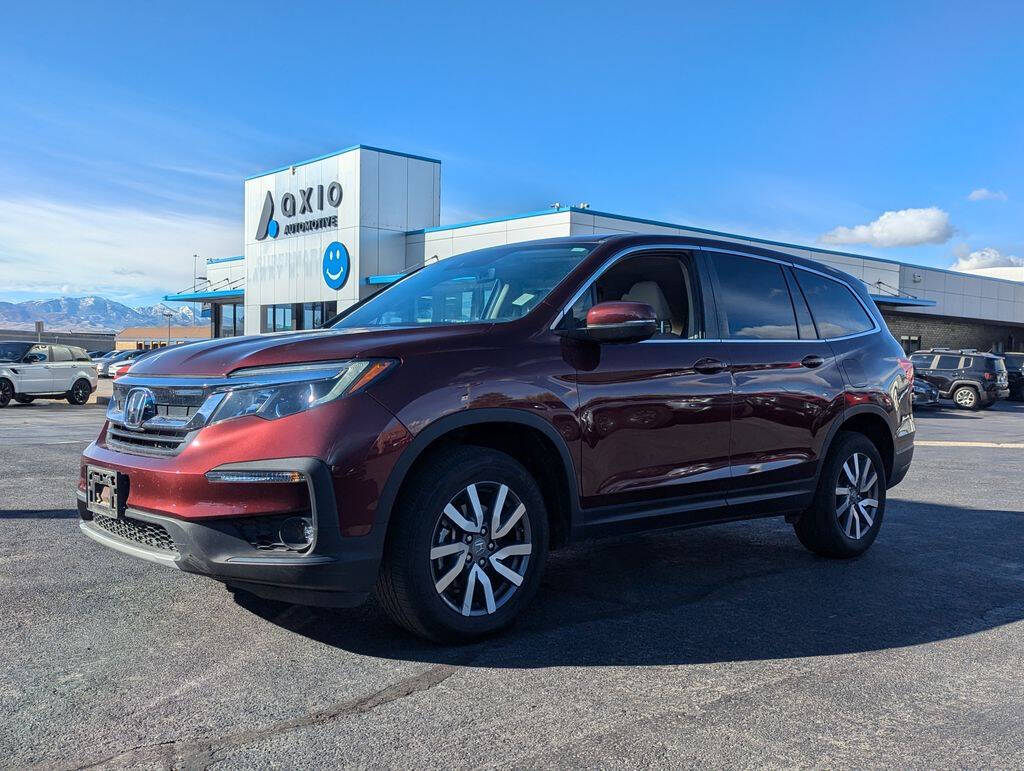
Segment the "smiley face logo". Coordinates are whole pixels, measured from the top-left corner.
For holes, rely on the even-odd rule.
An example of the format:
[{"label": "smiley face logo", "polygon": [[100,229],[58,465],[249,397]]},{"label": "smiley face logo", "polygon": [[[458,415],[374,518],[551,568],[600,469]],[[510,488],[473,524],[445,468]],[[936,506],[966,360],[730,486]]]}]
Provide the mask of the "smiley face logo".
[{"label": "smiley face logo", "polygon": [[335,241],[328,245],[323,255],[322,268],[323,277],[328,287],[334,290],[340,290],[345,284],[349,275],[350,267],[350,261],[349,254],[345,246],[339,242]]}]

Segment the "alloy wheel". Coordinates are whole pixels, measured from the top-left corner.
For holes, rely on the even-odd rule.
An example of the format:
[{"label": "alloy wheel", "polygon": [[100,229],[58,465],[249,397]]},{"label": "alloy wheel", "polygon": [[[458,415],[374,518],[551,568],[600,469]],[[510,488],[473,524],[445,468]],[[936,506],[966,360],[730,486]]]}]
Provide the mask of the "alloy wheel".
[{"label": "alloy wheel", "polygon": [[73,400],[75,404],[83,404],[88,400],[89,392],[89,385],[84,381],[79,380],[73,385],[72,392]]},{"label": "alloy wheel", "polygon": [[976,396],[973,390],[969,388],[962,388],[957,390],[954,396],[954,400],[958,406],[969,408],[973,407],[976,401]]},{"label": "alloy wheel", "polygon": [[433,531],[429,555],[432,580],[437,593],[451,609],[464,616],[478,616],[492,614],[512,598],[524,581],[532,552],[530,517],[525,505],[510,487],[501,483],[484,481],[470,484],[454,496],[439,515]]},{"label": "alloy wheel", "polygon": [[850,456],[841,468],[835,492],[835,512],[840,527],[848,538],[859,540],[867,534],[873,525],[877,514],[878,504],[879,478],[870,458],[865,454],[857,452]]},{"label": "alloy wheel", "polygon": [[0,407],[6,406],[14,395],[14,389],[10,382],[6,380],[0,379]]}]

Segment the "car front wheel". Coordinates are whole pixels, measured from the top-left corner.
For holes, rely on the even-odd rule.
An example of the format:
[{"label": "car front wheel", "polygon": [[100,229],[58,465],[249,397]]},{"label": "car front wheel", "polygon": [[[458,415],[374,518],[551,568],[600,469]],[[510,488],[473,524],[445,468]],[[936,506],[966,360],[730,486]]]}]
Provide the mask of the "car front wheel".
[{"label": "car front wheel", "polygon": [[376,592],[383,608],[396,623],[419,635],[440,642],[469,642],[510,625],[536,593],[547,554],[548,540],[547,514],[540,488],[527,470],[510,455],[486,448],[462,446],[436,452],[405,489],[394,512]]},{"label": "car front wheel", "polygon": [[0,377],[0,408],[6,407],[14,396],[14,388],[12,384],[9,380]]},{"label": "car front wheel", "polygon": [[847,558],[859,556],[869,548],[878,534],[884,514],[886,498],[886,473],[876,446],[863,434],[842,431],[836,438],[823,466],[813,504],[794,525],[796,533],[803,546],[820,555],[834,558]]},{"label": "car front wheel", "polygon": [[91,387],[88,381],[84,379],[79,379],[73,385],[67,396],[67,401],[74,405],[85,405],[91,392]]}]

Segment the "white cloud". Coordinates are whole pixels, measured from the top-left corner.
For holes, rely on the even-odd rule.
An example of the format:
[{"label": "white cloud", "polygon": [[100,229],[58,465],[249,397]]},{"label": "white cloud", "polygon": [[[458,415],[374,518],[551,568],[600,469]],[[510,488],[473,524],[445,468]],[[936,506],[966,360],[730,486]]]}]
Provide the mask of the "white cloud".
[{"label": "white cloud", "polygon": [[987,247],[970,253],[965,256],[959,256],[951,267],[952,270],[965,271],[984,268],[1007,267],[1019,267],[1024,266],[1024,258],[1011,255],[1005,255],[995,248]]},{"label": "white cloud", "polygon": [[1007,201],[1008,197],[1004,191],[992,191],[985,188],[980,188],[972,191],[968,196],[968,200],[973,201],[995,200],[1002,201]]},{"label": "white cloud", "polygon": [[31,293],[43,296],[98,294],[125,301],[178,291],[192,284],[193,252],[205,258],[240,254],[242,236],[241,221],[128,208],[83,206],[46,200],[0,199],[0,296],[11,293]]},{"label": "white cloud", "polygon": [[867,244],[880,247],[907,246],[934,243],[944,243],[952,237],[954,230],[949,221],[948,213],[936,207],[887,211],[874,221],[868,224],[851,227],[838,227],[820,237],[820,241],[829,244]]}]

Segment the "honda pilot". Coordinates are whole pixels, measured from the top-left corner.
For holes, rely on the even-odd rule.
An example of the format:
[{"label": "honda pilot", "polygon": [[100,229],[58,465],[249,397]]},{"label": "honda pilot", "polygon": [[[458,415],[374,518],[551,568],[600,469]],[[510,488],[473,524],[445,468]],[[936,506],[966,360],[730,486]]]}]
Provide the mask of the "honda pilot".
[{"label": "honda pilot", "polygon": [[886,509],[886,491],[905,477],[913,455],[912,368],[859,280],[826,266],[768,249],[710,240],[660,236],[596,235],[514,244],[457,255],[420,268],[340,314],[323,329],[207,341],[146,356],[114,384],[106,423],[82,456],[78,496],[81,530],[100,544],[162,565],[211,577],[238,591],[287,602],[339,607],[359,604],[372,592],[396,623],[433,641],[464,642],[505,627],[524,611],[538,588],[549,551],[584,538],[763,517],[785,517],[804,546],[825,558],[852,558],[866,552],[878,535]]}]

